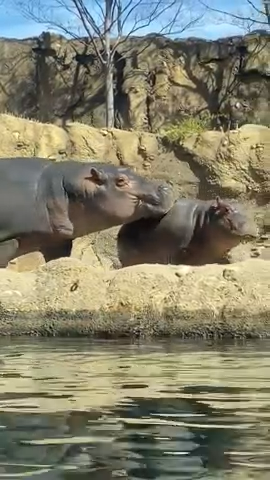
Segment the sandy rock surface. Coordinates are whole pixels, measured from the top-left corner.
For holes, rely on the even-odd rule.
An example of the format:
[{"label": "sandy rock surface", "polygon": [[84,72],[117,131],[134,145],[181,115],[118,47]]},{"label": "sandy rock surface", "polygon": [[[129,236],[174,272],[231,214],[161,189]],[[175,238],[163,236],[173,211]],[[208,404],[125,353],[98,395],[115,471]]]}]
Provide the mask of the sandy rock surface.
[{"label": "sandy rock surface", "polygon": [[227,336],[265,336],[270,334],[270,263],[263,260],[255,259],[247,260],[231,265],[211,265],[200,267],[147,265],[131,267],[110,271],[102,267],[88,266],[78,259],[66,258],[50,262],[34,271],[19,273],[3,269],[0,274],[0,304],[1,314],[0,329],[1,335],[15,334],[42,335],[95,335],[118,336],[134,335]]}]

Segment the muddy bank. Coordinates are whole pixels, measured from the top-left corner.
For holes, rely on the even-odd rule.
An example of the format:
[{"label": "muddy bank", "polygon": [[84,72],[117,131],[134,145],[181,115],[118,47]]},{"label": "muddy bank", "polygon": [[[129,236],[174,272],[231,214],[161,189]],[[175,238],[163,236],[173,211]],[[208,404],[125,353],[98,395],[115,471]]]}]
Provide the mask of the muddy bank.
[{"label": "muddy bank", "polygon": [[209,265],[201,267],[146,265],[114,270],[90,266],[77,259],[65,258],[48,263],[31,272],[20,273],[6,269],[0,272],[0,335],[85,336],[89,335],[110,337],[127,336],[215,336],[219,337],[226,336],[261,337],[270,335],[270,265],[268,261],[253,259],[229,265]]}]

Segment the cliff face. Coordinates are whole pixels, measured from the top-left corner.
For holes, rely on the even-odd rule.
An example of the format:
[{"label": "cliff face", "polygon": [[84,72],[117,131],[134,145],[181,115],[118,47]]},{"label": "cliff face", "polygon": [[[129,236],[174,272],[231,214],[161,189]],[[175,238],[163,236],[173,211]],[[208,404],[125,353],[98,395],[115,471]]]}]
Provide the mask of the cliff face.
[{"label": "cliff face", "polygon": [[[142,38],[133,38],[120,45],[116,55],[115,72],[115,126],[119,128],[155,131],[165,123],[180,119],[187,114],[199,114],[206,111],[212,114],[230,114],[232,101],[239,101],[247,107],[240,115],[240,122],[270,124],[270,34],[256,34],[244,36],[225,38],[214,42],[197,39],[190,39],[173,41],[161,36],[149,36]],[[80,42],[68,41],[60,36],[45,34],[39,40],[27,39],[23,41],[0,39],[0,112],[7,111],[16,115],[23,115],[45,122],[57,122],[61,120],[79,120],[97,127],[105,126],[104,77],[99,63],[91,48],[86,52]]]}]

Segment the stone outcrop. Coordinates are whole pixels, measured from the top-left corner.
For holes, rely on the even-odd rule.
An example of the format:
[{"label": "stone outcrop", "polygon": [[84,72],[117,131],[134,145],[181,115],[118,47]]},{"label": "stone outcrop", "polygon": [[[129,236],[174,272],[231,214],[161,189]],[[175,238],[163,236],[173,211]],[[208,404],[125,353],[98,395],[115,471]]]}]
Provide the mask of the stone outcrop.
[{"label": "stone outcrop", "polygon": [[134,336],[148,335],[152,336],[169,335],[214,337],[227,336],[260,337],[270,335],[270,272],[269,263],[262,260],[250,260],[226,266],[212,265],[201,267],[148,265],[130,267],[118,270],[109,271],[102,268],[89,266],[77,259],[66,258],[53,261],[32,272],[18,273],[2,269],[0,277],[0,335],[81,335]]},{"label": "stone outcrop", "polygon": [[[227,115],[230,108],[230,98],[249,104],[248,112],[244,113],[241,121],[269,125],[270,79],[270,33],[258,33],[227,38],[216,41],[210,41],[194,38],[171,40],[161,35],[150,35],[143,38],[131,38],[119,46],[116,57],[114,81],[115,87],[115,126],[126,129],[130,128],[155,132],[165,123],[180,119],[187,115],[195,115],[206,111],[212,115],[221,114]],[[77,41],[68,41],[63,37],[46,32],[38,39],[14,40],[0,39],[0,112],[7,111],[16,115],[23,115],[45,122],[76,120],[98,127],[105,126],[104,76],[97,58],[91,48],[85,53],[83,44]]]},{"label": "stone outcrop", "polygon": [[[59,161],[69,158],[80,160],[88,160],[93,159],[123,165],[130,165],[139,173],[152,178],[169,180],[174,186],[175,196],[193,196],[203,198],[212,198],[216,195],[238,198],[246,203],[247,209],[256,216],[262,233],[269,233],[270,167],[270,129],[264,126],[247,125],[229,133],[210,131],[190,136],[180,145],[166,148],[156,135],[145,132],[131,132],[120,130],[97,129],[77,122],[67,124],[65,128],[50,124],[45,124],[0,113],[0,157],[31,156],[43,156]],[[94,266],[101,265],[110,268],[117,266],[115,243],[118,228],[114,228],[75,241],[72,255]],[[11,269],[30,270],[44,261],[40,254],[31,254],[12,261],[10,265]]]},{"label": "stone outcrop", "polygon": [[245,125],[238,130],[232,131],[229,134],[224,136],[221,132],[207,131],[199,135],[194,135],[186,139],[183,146],[183,150],[191,155],[192,160],[200,178],[200,196],[206,196],[215,192],[219,192],[222,188],[222,195],[226,195],[229,197],[237,197],[256,198],[257,202],[264,203],[270,202],[270,128],[258,125]]}]

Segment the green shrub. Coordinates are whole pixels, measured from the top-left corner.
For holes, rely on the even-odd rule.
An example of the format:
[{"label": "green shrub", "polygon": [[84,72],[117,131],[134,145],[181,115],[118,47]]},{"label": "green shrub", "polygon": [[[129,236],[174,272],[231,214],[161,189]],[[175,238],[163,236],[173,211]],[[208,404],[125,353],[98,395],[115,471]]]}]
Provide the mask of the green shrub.
[{"label": "green shrub", "polygon": [[211,129],[211,118],[208,114],[203,117],[188,117],[184,119],[173,124],[167,125],[160,133],[162,138],[167,141],[171,143],[177,144],[181,143],[188,137],[194,134],[199,134],[207,130]]}]

